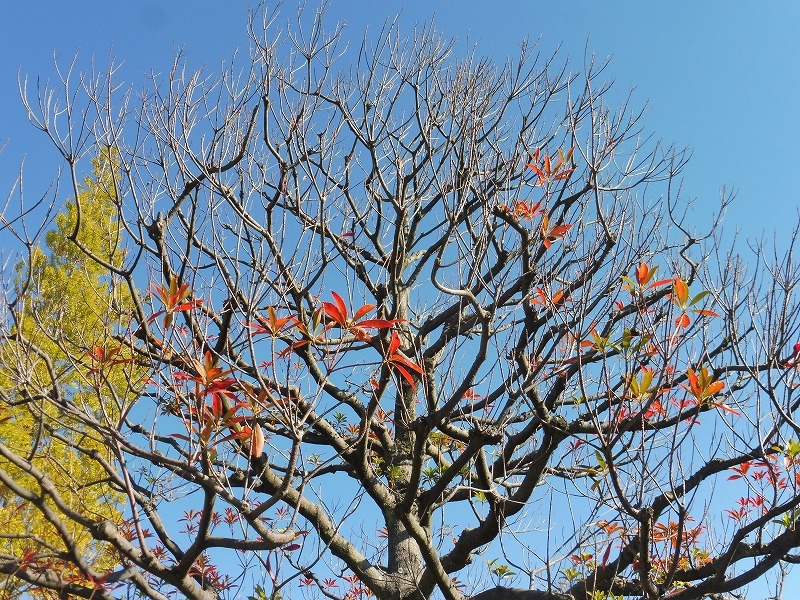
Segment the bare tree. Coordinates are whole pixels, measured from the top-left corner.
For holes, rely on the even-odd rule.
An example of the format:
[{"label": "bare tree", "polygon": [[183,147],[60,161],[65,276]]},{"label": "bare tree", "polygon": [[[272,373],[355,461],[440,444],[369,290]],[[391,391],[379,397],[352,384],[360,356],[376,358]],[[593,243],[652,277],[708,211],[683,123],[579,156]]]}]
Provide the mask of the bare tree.
[{"label": "bare tree", "polygon": [[[24,555],[0,550],[0,570],[25,590],[55,597],[114,598],[118,592],[149,598],[279,597],[500,599],[721,598],[794,561],[800,544],[796,357],[785,358],[798,334],[797,267],[790,254],[756,248],[749,261],[718,249],[714,218],[705,234],[676,189],[685,155],[648,138],[628,102],[611,109],[601,65],[590,62],[576,74],[524,43],[518,59],[502,64],[461,50],[427,25],[404,38],[393,25],[349,48],[340,29],[325,30],[322,12],[282,29],[276,15],[261,11],[250,23],[251,55],[214,74],[187,71],[179,56],[169,74],[144,91],[125,90],[107,73],[61,71],[57,84],[22,90],[31,120],[60,151],[78,208],[72,244],[105,272],[110,291],[127,299],[111,308],[124,326],[82,349],[33,378],[25,361],[9,361],[3,401],[34,413],[41,428],[105,474],[96,485],[120,503],[120,519],[99,518],[61,499],[52,473],[35,469],[33,455],[0,442],[2,502],[31,505],[58,534],[58,544],[29,533]],[[123,262],[108,261],[80,241],[83,162],[99,155],[112,162]],[[48,363],[48,356],[14,329],[19,300],[9,291],[4,337],[33,362]],[[104,560],[95,564],[76,550],[78,533],[89,533]],[[122,374],[137,394],[122,396],[109,381]],[[61,372],[82,373],[82,383],[65,390]],[[96,405],[75,400],[79,391],[94,394]]]}]

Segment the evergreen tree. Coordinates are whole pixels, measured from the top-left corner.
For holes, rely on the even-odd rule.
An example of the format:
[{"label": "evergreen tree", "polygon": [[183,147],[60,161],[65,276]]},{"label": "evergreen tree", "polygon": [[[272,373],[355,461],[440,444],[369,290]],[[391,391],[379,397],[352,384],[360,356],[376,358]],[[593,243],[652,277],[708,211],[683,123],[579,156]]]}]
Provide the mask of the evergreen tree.
[{"label": "evergreen tree", "polygon": [[[93,415],[102,423],[122,418],[134,400],[140,375],[131,365],[128,352],[111,341],[126,325],[128,297],[115,285],[112,272],[125,258],[120,244],[121,228],[117,218],[118,170],[112,151],[104,152],[93,161],[93,172],[77,195],[55,219],[55,227],[45,235],[45,247],[30,247],[27,259],[17,265],[12,331],[7,331],[0,352],[0,394],[2,398],[0,442],[17,455],[30,457],[34,466],[56,483],[65,506],[54,506],[34,473],[24,473],[6,458],[0,456],[0,468],[14,473],[21,489],[11,490],[0,483],[0,552],[19,557],[24,567],[26,557],[30,557],[32,569],[41,574],[50,569],[64,575],[64,564],[59,554],[77,548],[86,563],[101,567],[111,559],[85,528],[76,526],[74,519],[63,519],[63,513],[73,511],[90,519],[119,521],[122,495],[99,464],[115,460],[112,452],[94,437],[91,429],[71,416],[73,408]],[[20,579],[7,581],[6,598],[20,593]],[[112,405],[99,402],[98,387],[104,388],[115,401]],[[67,575],[78,578],[83,576],[72,566]],[[48,511],[37,508],[38,503],[50,504]]]}]

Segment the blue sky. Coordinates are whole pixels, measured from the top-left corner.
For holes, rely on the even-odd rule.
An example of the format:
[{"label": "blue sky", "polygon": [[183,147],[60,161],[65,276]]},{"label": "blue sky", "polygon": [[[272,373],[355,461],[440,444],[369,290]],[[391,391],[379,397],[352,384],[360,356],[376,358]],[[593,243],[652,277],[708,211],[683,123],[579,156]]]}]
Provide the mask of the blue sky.
[{"label": "blue sky", "polygon": [[[635,106],[649,106],[644,119],[645,128],[664,141],[691,148],[695,156],[684,174],[684,195],[696,199],[695,212],[698,224],[708,223],[723,186],[737,191],[737,200],[726,218],[726,230],[740,229],[747,237],[787,238],[796,220],[800,195],[790,180],[800,159],[800,4],[784,1],[767,4],[724,1],[651,3],[630,0],[607,2],[476,2],[472,0],[409,1],[405,2],[333,0],[330,15],[345,21],[355,39],[364,27],[376,28],[401,10],[401,22],[410,27],[435,15],[437,24],[447,34],[463,41],[479,40],[481,52],[502,59],[515,52],[523,36],[538,39],[545,54],[561,45],[561,56],[576,70],[581,69],[586,49],[600,58],[613,57],[607,75],[616,80],[616,92],[622,98],[633,88]],[[53,78],[53,54],[63,66],[79,51],[78,67],[87,67],[92,57],[101,68],[112,55],[123,64],[120,78],[132,84],[142,83],[145,73],[168,71],[174,51],[183,48],[191,65],[214,67],[238,48],[247,49],[244,25],[250,1],[105,2],[84,0],[77,2],[12,3],[3,8],[0,33],[6,51],[0,54],[0,143],[7,142],[0,159],[0,180],[7,189],[24,154],[29,192],[41,191],[53,175],[57,156],[41,135],[28,126],[17,93],[17,73]],[[296,3],[286,1],[283,14],[292,15]]]},{"label": "blue sky", "polygon": [[[331,16],[345,21],[356,41],[365,27],[376,29],[402,9],[401,22],[408,29],[434,15],[442,31],[463,41],[479,40],[481,52],[502,59],[515,53],[523,36],[538,39],[545,55],[561,46],[561,57],[578,71],[588,50],[599,58],[613,57],[606,76],[616,80],[616,93],[621,100],[633,89],[634,106],[649,106],[643,118],[645,129],[664,141],[691,148],[695,156],[684,172],[683,194],[696,200],[693,216],[700,225],[708,223],[724,185],[738,192],[725,223],[728,230],[740,229],[746,237],[786,240],[797,221],[800,193],[792,179],[800,159],[800,3],[785,1],[762,3],[714,0],[702,2],[592,1],[576,2],[442,0],[438,1],[332,0]],[[18,72],[31,78],[54,78],[53,55],[65,67],[78,51],[78,68],[87,68],[93,58],[100,69],[113,57],[124,64],[118,78],[136,86],[151,72],[168,72],[175,50],[183,49],[191,67],[214,67],[239,48],[246,52],[245,24],[250,3],[238,1],[176,0],[170,2],[42,1],[33,3],[10,3],[3,8],[0,31],[4,52],[0,52],[0,145],[7,144],[0,158],[0,188],[3,198],[17,174],[20,160],[26,156],[26,185],[32,198],[45,191],[60,161],[45,136],[28,125],[17,91]],[[294,2],[286,1],[283,8],[288,17],[294,10]],[[0,248],[9,243],[0,236]]]}]

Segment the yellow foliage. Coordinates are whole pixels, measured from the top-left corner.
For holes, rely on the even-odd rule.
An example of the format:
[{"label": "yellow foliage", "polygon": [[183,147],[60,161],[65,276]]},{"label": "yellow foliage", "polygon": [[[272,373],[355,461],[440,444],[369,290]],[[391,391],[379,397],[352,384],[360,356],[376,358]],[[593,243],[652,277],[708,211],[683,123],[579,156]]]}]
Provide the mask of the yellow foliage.
[{"label": "yellow foliage", "polygon": [[[115,459],[112,452],[84,422],[88,420],[112,427],[135,399],[142,373],[129,361],[130,351],[113,338],[127,328],[131,300],[114,281],[113,272],[99,262],[118,268],[124,261],[117,211],[118,168],[112,151],[106,151],[93,161],[94,175],[86,178],[78,198],[68,203],[64,211],[55,217],[55,228],[46,234],[46,249],[34,248],[27,259],[17,266],[16,289],[17,295],[11,339],[0,347],[0,442],[11,452],[29,462],[51,480],[67,508],[91,519],[121,521],[121,492],[111,487],[102,460],[113,466]],[[33,501],[0,484],[0,553],[20,556],[36,551],[39,563],[66,549],[64,530],[59,532],[53,521],[60,520],[66,527],[72,543],[90,565],[101,570],[115,562],[84,528],[66,516],[43,491],[38,480],[0,456],[0,468],[10,474],[19,485],[45,501],[57,518],[47,519]],[[97,365],[97,349],[116,348],[115,360],[105,365]]]}]

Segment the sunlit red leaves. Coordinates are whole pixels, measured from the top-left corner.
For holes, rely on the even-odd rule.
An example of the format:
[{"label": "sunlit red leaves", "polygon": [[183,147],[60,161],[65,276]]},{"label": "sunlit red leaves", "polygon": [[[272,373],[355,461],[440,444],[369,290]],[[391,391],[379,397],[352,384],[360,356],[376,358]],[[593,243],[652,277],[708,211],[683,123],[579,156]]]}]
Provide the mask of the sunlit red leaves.
[{"label": "sunlit red leaves", "polygon": [[649,267],[646,263],[642,262],[636,271],[636,280],[639,286],[645,286],[654,275],[658,267],[657,266],[651,269]]},{"label": "sunlit red leaves", "polygon": [[549,156],[547,153],[541,159],[541,149],[537,148],[534,152],[530,153],[531,161],[525,165],[535,172],[538,177],[537,181],[535,185],[540,185],[561,180],[567,180],[575,170],[572,166],[574,150],[574,148],[570,148],[566,153],[561,149],[558,150],[558,158]]},{"label": "sunlit red leaves", "polygon": [[[268,335],[272,337],[280,337],[288,335],[292,330],[297,329],[306,334],[308,334],[307,328],[302,325],[295,315],[278,318],[274,307],[270,306],[267,310],[267,319],[259,318],[259,321],[247,323],[253,333],[257,335]],[[296,349],[305,346],[310,342],[306,339],[300,339],[292,342],[285,348],[276,354],[280,358],[285,358],[292,354]],[[275,363],[265,361],[263,368],[267,368]]]},{"label": "sunlit red leaves", "polygon": [[601,520],[595,524],[604,531],[607,535],[612,535],[618,532],[624,532],[625,530],[624,526],[617,522],[610,522],[606,520]]},{"label": "sunlit red leaves", "polygon": [[556,307],[572,300],[570,298],[566,297],[563,290],[559,290],[550,295],[542,288],[538,287],[535,291],[535,296],[530,299],[530,304],[537,306],[550,307]]},{"label": "sunlit red leaves", "polygon": [[[230,376],[232,371],[218,367],[211,352],[206,352],[202,361],[194,359],[189,363],[192,372],[176,372],[173,377],[177,382],[184,381],[194,382],[195,386],[190,396],[194,401],[185,406],[179,406],[174,414],[181,416],[187,428],[187,432],[194,435],[206,448],[230,440],[239,440],[251,437],[249,428],[239,426],[249,418],[238,413],[241,409],[251,408],[251,402],[241,402],[237,395],[237,391],[241,391],[247,387],[239,385],[236,379]],[[191,441],[191,437],[181,434],[172,434],[176,438]],[[218,437],[218,433],[227,428],[232,432],[224,437]],[[210,396],[210,404],[205,403]]]},{"label": "sunlit red leaves", "polygon": [[259,423],[255,423],[252,427],[246,424],[225,439],[248,440],[250,443],[250,456],[254,458],[258,458],[263,455],[266,440],[271,436],[266,434]]},{"label": "sunlit red leaves", "polygon": [[296,317],[292,315],[286,317],[278,318],[274,307],[270,306],[267,310],[267,319],[262,319],[257,322],[248,323],[254,334],[267,334],[273,336],[278,336],[289,331],[298,325],[299,323]]},{"label": "sunlit red leaves", "polygon": [[193,358],[190,364],[196,375],[186,374],[176,374],[176,379],[183,379],[195,382],[203,388],[202,393],[211,394],[225,393],[232,384],[236,383],[236,379],[228,376],[232,374],[233,370],[226,370],[217,366],[216,361],[211,352],[207,351],[204,355],[203,362]]},{"label": "sunlit red leaves", "polygon": [[681,278],[675,278],[673,285],[673,296],[674,301],[680,308],[685,310],[688,307],[689,291],[687,284]]},{"label": "sunlit red leaves", "polygon": [[737,521],[741,521],[745,519],[753,509],[757,509],[760,513],[765,514],[768,510],[764,497],[758,494],[739,498],[736,502],[739,508],[735,509],[728,509],[724,511],[730,519]]},{"label": "sunlit red leaves", "polygon": [[659,400],[653,400],[649,405],[647,409],[644,413],[644,418],[649,420],[657,417],[661,418],[667,415],[666,408],[663,403]]},{"label": "sunlit red leaves", "polygon": [[348,309],[341,296],[335,292],[332,292],[334,302],[322,302],[322,307],[325,314],[331,321],[326,328],[338,327],[354,335],[358,340],[371,341],[371,336],[367,329],[388,329],[404,321],[400,319],[363,319],[368,313],[375,309],[377,305],[369,304],[365,305],[358,309],[352,317],[349,316]]},{"label": "sunlit red leaves", "polygon": [[540,231],[542,238],[542,243],[545,249],[549,249],[555,242],[563,238],[570,229],[571,229],[572,225],[557,225],[550,227],[548,215],[542,216],[542,221],[540,227]]},{"label": "sunlit red leaves", "polygon": [[483,398],[483,396],[474,392],[473,388],[469,388],[464,394],[463,399],[471,402],[475,402]]},{"label": "sunlit red leaves", "polygon": [[134,362],[132,358],[117,358],[122,348],[118,346],[106,348],[106,347],[95,345],[87,353],[91,361],[92,368],[86,373],[91,376],[99,376],[108,368],[116,365]]},{"label": "sunlit red leaves", "polygon": [[163,325],[165,330],[172,326],[175,313],[194,310],[202,305],[202,300],[186,300],[192,293],[189,288],[189,284],[185,283],[179,286],[177,282],[177,278],[172,278],[168,287],[154,284],[150,292],[152,296],[159,299],[164,305],[164,310],[159,311],[152,315],[148,320],[151,324],[159,315],[164,314]]},{"label": "sunlit red leaves", "polygon": [[386,357],[386,362],[392,367],[405,379],[412,389],[416,390],[416,386],[413,373],[420,377],[424,375],[423,369],[416,363],[405,356],[400,348],[401,344],[400,338],[397,332],[393,330],[391,340]]},{"label": "sunlit red leaves", "polygon": [[679,385],[688,392],[699,405],[710,405],[740,417],[739,412],[729,407],[722,403],[710,401],[710,398],[714,396],[724,389],[725,385],[724,382],[715,379],[706,366],[704,366],[697,372],[690,368],[687,371],[687,383]]},{"label": "sunlit red leaves", "polygon": [[[667,297],[681,311],[674,323],[678,329],[688,328],[691,323],[690,313],[706,317],[714,317],[719,316],[713,310],[693,308],[711,293],[703,290],[694,296],[690,296],[688,284],[680,278],[654,280],[658,267],[642,262],[635,270],[632,276],[621,276],[623,283],[622,288],[636,298],[643,298],[647,292],[668,285],[672,284],[672,293]],[[621,310],[625,305],[617,302],[617,308]]]},{"label": "sunlit red leaves", "polygon": [[653,527],[652,538],[654,542],[668,542],[674,548],[681,547],[688,551],[692,546],[696,545],[706,526],[702,525],[693,528],[685,526],[687,522],[694,521],[691,517],[686,517],[683,523],[671,521],[668,524],[658,523]]},{"label": "sunlit red leaves", "polygon": [[687,371],[688,384],[680,384],[685,389],[698,401],[702,401],[722,390],[725,386],[724,382],[714,380],[713,375],[709,373],[708,368],[705,366],[700,369],[699,374],[690,368]]},{"label": "sunlit red leaves", "polygon": [[687,283],[679,278],[675,278],[673,282],[673,292],[670,296],[671,300],[682,312],[675,321],[678,328],[686,328],[692,323],[688,313],[692,313],[708,317],[718,317],[716,312],[706,309],[691,308],[696,305],[707,296],[710,292],[706,290],[700,292],[692,297],[690,297],[689,289]]},{"label": "sunlit red leaves", "polygon": [[[97,596],[110,596],[107,591],[121,586],[119,582],[112,583],[108,581],[108,575],[95,576],[90,573],[84,573],[77,569],[75,565],[63,559],[59,558],[51,552],[39,552],[27,547],[15,567],[18,572],[26,572],[52,577],[54,573],[66,586],[70,585],[84,587],[96,592],[105,591]],[[4,595],[5,599],[13,596]],[[39,597],[52,597],[39,595]],[[96,597],[93,593],[90,597]]]},{"label": "sunlit red leaves", "polygon": [[748,515],[750,511],[748,507],[744,507],[737,509],[727,509],[724,511],[728,516],[729,518],[738,522],[744,520]]},{"label": "sunlit red leaves", "polygon": [[623,285],[622,289],[628,291],[635,296],[643,296],[645,292],[672,283],[671,279],[653,281],[658,270],[658,266],[650,267],[647,263],[643,262],[636,268],[633,278],[626,276],[622,276]]},{"label": "sunlit red leaves", "polygon": [[531,201],[515,201],[513,207],[513,211],[504,206],[502,208],[513,214],[517,219],[528,220],[532,220],[535,218],[544,214],[544,209],[542,201],[535,202]]},{"label": "sunlit red leaves", "polygon": [[755,463],[755,461],[745,461],[739,465],[733,466],[730,470],[734,471],[735,474],[728,477],[728,480],[734,480],[746,477],[750,469]]}]

